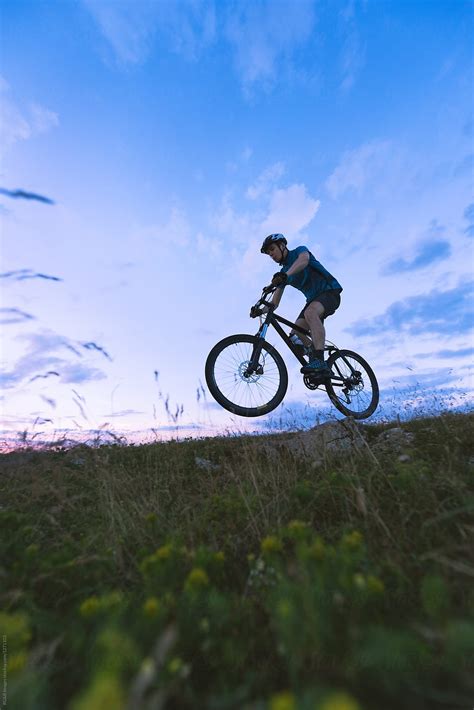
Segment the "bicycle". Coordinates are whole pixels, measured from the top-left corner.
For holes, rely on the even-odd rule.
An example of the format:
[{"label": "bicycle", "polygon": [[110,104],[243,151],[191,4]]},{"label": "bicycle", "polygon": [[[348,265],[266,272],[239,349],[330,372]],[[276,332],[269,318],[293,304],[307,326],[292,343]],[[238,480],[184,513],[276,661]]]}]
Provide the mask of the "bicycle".
[{"label": "bicycle", "polygon": [[[284,398],[288,385],[288,372],[282,357],[275,347],[265,340],[268,329],[272,325],[303,367],[308,363],[308,356],[303,354],[301,346],[295,345],[280,324],[288,325],[293,331],[310,337],[309,331],[274,313],[275,307],[264,299],[276,289],[272,285],[262,289],[262,295],[250,312],[250,317],[260,317],[260,326],[256,335],[238,334],[226,337],[215,345],[208,355],[205,366],[205,376],[209,390],[216,401],[225,409],[235,414],[246,417],[262,416],[274,410]],[[358,419],[368,418],[375,412],[379,401],[379,389],[376,377],[370,365],[354,351],[339,348],[328,340],[324,348],[328,355],[327,363],[331,373],[323,379],[318,373],[305,374],[302,381],[309,390],[324,388],[333,405],[343,414]],[[262,306],[268,306],[264,320]]]}]

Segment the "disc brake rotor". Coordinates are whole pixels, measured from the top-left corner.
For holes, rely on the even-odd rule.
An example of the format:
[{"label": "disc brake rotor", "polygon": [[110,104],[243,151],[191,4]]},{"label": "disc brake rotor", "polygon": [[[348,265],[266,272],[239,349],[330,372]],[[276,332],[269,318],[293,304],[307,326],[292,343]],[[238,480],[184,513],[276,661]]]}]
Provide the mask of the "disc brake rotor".
[{"label": "disc brake rotor", "polygon": [[263,373],[263,367],[259,364],[256,371],[246,375],[251,361],[243,361],[239,366],[238,370],[238,374],[240,378],[243,382],[249,383],[253,383],[258,381]]}]

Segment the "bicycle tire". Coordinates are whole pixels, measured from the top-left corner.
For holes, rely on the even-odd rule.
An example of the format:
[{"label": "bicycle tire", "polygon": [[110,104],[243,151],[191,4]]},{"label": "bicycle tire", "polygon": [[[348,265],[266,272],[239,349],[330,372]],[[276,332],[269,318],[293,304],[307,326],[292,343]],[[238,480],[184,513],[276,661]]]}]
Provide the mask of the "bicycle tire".
[{"label": "bicycle tire", "polygon": [[[205,375],[208,388],[214,399],[224,408],[234,414],[246,417],[261,416],[270,412],[278,406],[286,394],[288,383],[288,372],[282,357],[272,345],[264,341],[262,347],[263,362],[259,361],[263,368],[262,373],[253,375],[251,379],[243,377],[243,371],[251,357],[257,337],[245,334],[237,334],[223,339],[214,346],[208,355],[205,366]],[[265,369],[268,374],[264,383]]]},{"label": "bicycle tire", "polygon": [[[350,350],[338,350],[330,356],[327,363],[332,372],[332,378],[325,385],[329,399],[340,412],[355,419],[366,419],[374,413],[379,403],[379,386],[375,375],[369,364],[358,354]],[[344,358],[355,361],[361,368],[359,377],[354,378]],[[345,380],[344,385],[348,391],[344,392],[344,398],[338,395],[337,390],[342,391],[342,387],[336,387],[337,375]],[[356,408],[361,404],[365,405],[363,409]],[[370,384],[370,391],[366,387],[366,383]],[[365,398],[361,395],[365,392]],[[350,406],[354,400],[354,406]]]}]

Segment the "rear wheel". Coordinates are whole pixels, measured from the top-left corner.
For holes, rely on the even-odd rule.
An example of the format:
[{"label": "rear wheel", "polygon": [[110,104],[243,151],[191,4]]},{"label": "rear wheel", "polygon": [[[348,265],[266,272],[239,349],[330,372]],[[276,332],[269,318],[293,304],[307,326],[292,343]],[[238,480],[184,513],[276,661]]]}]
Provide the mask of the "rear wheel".
[{"label": "rear wheel", "polygon": [[263,341],[256,371],[250,372],[249,367],[255,346],[259,340],[254,336],[241,334],[227,337],[215,345],[208,355],[205,367],[206,382],[213,397],[220,405],[232,413],[247,417],[261,416],[268,413],[277,407],[285,396],[288,384],[288,373],[282,357],[273,346]]},{"label": "rear wheel", "polygon": [[374,372],[366,361],[358,354],[349,350],[338,350],[330,356],[327,363],[332,372],[331,379],[325,385],[328,396],[337,409],[347,416],[351,416],[356,419],[364,419],[370,417],[376,410],[379,400],[379,387]]}]

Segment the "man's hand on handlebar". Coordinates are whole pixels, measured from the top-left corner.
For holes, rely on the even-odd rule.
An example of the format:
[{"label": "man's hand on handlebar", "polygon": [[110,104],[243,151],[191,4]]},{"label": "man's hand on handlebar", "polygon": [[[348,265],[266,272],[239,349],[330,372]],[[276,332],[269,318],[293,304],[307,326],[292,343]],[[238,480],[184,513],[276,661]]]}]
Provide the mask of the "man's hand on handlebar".
[{"label": "man's hand on handlebar", "polygon": [[279,272],[275,274],[274,273],[271,284],[273,287],[278,287],[286,285],[288,278],[287,274],[284,272]]},{"label": "man's hand on handlebar", "polygon": [[253,318],[263,315],[269,311],[269,306],[264,304],[263,305],[257,306],[253,306],[250,311],[250,317]]}]

